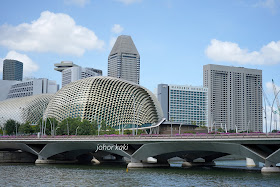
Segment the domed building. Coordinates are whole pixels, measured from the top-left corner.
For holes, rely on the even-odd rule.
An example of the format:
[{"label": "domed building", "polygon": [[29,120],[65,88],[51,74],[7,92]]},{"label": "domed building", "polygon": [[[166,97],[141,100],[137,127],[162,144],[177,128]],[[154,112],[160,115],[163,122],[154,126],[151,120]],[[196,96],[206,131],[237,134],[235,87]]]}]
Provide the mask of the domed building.
[{"label": "domed building", "polygon": [[20,123],[24,123],[27,121],[33,123],[37,123],[43,116],[44,111],[46,108],[50,100],[53,98],[54,94],[41,94],[39,95],[29,96],[17,98],[9,99],[0,102],[0,124],[3,125],[7,120],[11,119],[16,121]]},{"label": "domed building", "polygon": [[98,77],[90,77],[73,82],[67,85],[57,92],[54,97],[50,102],[44,114],[44,118],[54,117],[59,121],[65,120],[63,119],[70,117],[74,118],[78,117],[92,121],[96,120],[100,124],[102,120],[108,125],[117,128],[123,126],[126,128],[132,128],[135,124],[139,127],[147,127],[160,121],[163,117],[163,113],[159,103],[155,96],[147,89],[137,84],[117,78],[96,76]]}]

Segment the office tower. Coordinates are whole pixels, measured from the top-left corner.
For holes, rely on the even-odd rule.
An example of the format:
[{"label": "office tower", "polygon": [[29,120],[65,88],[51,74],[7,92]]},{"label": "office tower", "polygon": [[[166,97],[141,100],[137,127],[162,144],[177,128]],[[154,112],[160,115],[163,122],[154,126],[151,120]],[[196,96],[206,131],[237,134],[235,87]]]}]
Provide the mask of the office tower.
[{"label": "office tower", "polygon": [[164,117],[169,121],[191,124],[196,125],[207,125],[208,120],[207,105],[208,102],[207,97],[207,88],[194,86],[182,85],[181,85],[158,84],[157,96],[162,108]]},{"label": "office tower", "polygon": [[108,58],[108,76],[119,78],[133,82],[139,84],[140,76],[140,56],[137,50],[131,37],[131,36],[122,35],[117,38],[117,39],[112,49]]},{"label": "office tower", "polygon": [[57,68],[54,68],[54,70],[61,72],[66,69],[69,68],[77,66],[77,65],[70,61],[61,61],[61,63],[57,63],[53,65]]},{"label": "office tower", "polygon": [[208,106],[209,116],[208,121],[211,126],[226,126],[228,131],[230,129],[239,131],[263,131],[262,106],[262,72],[261,70],[238,67],[215,65],[210,64],[203,66],[203,75],[204,87],[208,87]]},{"label": "office tower", "polygon": [[23,75],[23,63],[19,61],[15,60],[7,59],[5,59],[3,65],[3,80],[11,80],[22,81]]},{"label": "office tower", "polygon": [[28,79],[16,83],[11,86],[7,95],[7,99],[22,97],[37,95],[44,94],[53,94],[57,92],[59,88],[59,87],[56,83],[56,81],[47,79],[45,78],[40,78],[38,79]]},{"label": "office tower", "polygon": [[92,68],[83,68],[79,66],[73,66],[75,67],[68,68],[62,71],[62,87],[63,87],[71,82],[72,82],[89,77],[100,76],[102,76],[102,70],[100,70]]}]

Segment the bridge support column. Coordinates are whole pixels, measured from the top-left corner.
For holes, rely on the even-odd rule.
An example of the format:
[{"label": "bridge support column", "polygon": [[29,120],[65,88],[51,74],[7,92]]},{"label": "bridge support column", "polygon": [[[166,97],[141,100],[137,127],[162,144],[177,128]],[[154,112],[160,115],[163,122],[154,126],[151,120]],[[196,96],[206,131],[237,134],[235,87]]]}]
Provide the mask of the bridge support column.
[{"label": "bridge support column", "polygon": [[186,161],[182,163],[182,167],[187,167],[185,168],[192,167],[207,166],[215,166],[215,163],[213,161],[201,162],[188,162]]},{"label": "bridge support column", "polygon": [[68,164],[75,163],[78,161],[76,160],[72,160],[68,161],[62,160],[50,160],[39,155],[37,161],[36,159],[35,164]]},{"label": "bridge support column", "polygon": [[[169,167],[169,164],[162,163],[158,163],[156,158],[150,157],[149,157],[144,161],[140,161],[136,159],[132,158],[131,157],[131,161],[127,166],[127,168],[141,168],[158,167]],[[167,161],[166,163],[168,163]]]},{"label": "bridge support column", "polygon": [[262,173],[280,173],[280,168],[275,166],[277,165],[276,164],[266,160],[265,163],[265,165],[261,170]]},{"label": "bridge support column", "polygon": [[246,166],[249,167],[256,167],[256,163],[253,159],[249,158],[246,158]]}]

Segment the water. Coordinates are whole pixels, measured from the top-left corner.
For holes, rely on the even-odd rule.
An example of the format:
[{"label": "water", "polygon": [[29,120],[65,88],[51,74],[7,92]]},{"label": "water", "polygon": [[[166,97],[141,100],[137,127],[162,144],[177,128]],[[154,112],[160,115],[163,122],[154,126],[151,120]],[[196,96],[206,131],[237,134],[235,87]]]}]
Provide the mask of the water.
[{"label": "water", "polygon": [[196,168],[180,168],[176,167],[166,168],[156,168],[130,169],[126,173],[126,166],[110,166],[106,165],[101,166],[83,165],[45,165],[23,164],[0,164],[0,186],[162,186],[242,186],[280,186],[280,174],[262,174],[259,170],[251,171],[247,170],[206,167]]}]

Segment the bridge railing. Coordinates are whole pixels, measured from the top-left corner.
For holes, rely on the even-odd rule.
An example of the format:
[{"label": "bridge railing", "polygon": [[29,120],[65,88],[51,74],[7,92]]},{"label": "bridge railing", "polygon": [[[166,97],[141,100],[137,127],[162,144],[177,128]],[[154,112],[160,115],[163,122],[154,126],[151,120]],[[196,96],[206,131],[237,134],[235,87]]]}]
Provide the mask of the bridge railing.
[{"label": "bridge railing", "polygon": [[19,136],[0,136],[0,140],[9,140],[13,139],[18,140],[30,140],[34,139],[49,140],[74,139],[77,140],[104,139],[108,140],[112,139],[231,139],[258,138],[280,138],[280,133],[267,133],[269,134],[263,133],[229,133],[209,134],[205,133],[191,134],[187,133],[189,134],[172,134],[174,135],[166,134],[149,134],[133,135],[101,135],[100,136],[94,135],[88,135],[78,136],[74,135],[46,136],[41,136],[39,137],[35,135],[27,136],[23,135]]}]

